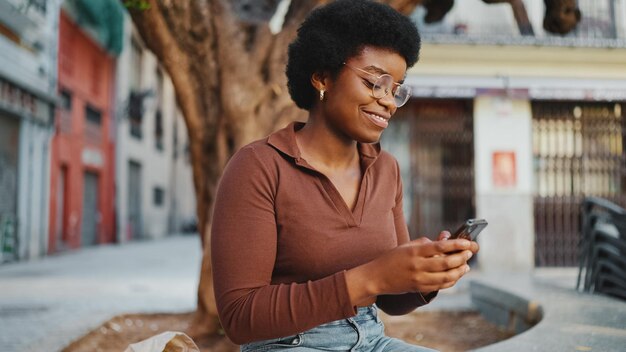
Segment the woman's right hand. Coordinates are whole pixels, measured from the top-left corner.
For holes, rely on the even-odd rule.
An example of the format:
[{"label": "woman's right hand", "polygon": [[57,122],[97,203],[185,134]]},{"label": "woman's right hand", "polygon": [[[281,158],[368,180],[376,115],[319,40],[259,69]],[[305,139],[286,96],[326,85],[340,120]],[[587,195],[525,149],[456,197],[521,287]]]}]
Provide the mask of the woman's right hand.
[{"label": "woman's right hand", "polygon": [[477,243],[462,239],[432,241],[427,238],[421,238],[396,247],[372,261],[346,272],[346,279],[351,302],[356,303],[360,302],[367,298],[383,294],[400,294],[410,292],[429,292],[452,287],[469,269],[467,262],[478,249]]}]

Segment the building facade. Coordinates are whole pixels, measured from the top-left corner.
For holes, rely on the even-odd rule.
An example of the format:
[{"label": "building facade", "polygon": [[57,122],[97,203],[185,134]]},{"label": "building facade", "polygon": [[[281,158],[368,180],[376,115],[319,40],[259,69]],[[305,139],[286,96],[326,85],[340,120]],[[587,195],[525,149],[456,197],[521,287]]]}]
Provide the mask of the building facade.
[{"label": "building facade", "polygon": [[47,231],[49,193],[48,182],[50,175],[50,140],[53,133],[53,116],[56,103],[56,81],[57,31],[60,0],[36,1],[0,0],[0,262],[36,258],[46,253],[48,241]]},{"label": "building facade", "polygon": [[121,30],[121,5],[113,1],[89,2],[82,0],[64,2],[60,15],[59,30],[58,84],[59,106],[56,117],[55,134],[52,143],[52,152],[50,186],[51,199],[50,203],[49,240],[48,253],[105,243],[115,242],[115,179],[114,101],[116,52],[119,48],[119,41],[114,40]]},{"label": "building facade", "polygon": [[61,15],[59,33],[60,42],[59,73],[59,93],[61,100],[58,117],[58,127],[52,145],[53,151],[51,181],[51,191],[55,196],[50,206],[52,216],[50,222],[50,252],[67,248],[75,248],[113,241],[114,227],[113,197],[114,191],[114,144],[109,132],[112,127],[112,90],[114,74],[114,61],[101,46],[85,33],[78,24],[64,11]]},{"label": "building facade", "polygon": [[116,194],[117,224],[117,238],[120,243],[131,240],[160,238],[169,234],[191,229],[195,221],[195,195],[192,181],[188,145],[187,129],[181,114],[177,107],[174,89],[171,80],[154,55],[146,49],[140,37],[134,28],[129,16],[125,16],[124,47],[118,62],[116,93],[116,100],[121,108],[117,110]]},{"label": "building facade", "polygon": [[602,196],[626,206],[623,136],[624,126],[623,109],[626,105],[626,4],[624,0],[577,1],[583,18],[575,29],[566,35],[555,35],[543,30],[544,2],[540,0],[524,0],[529,23],[520,26],[508,4],[487,5],[477,1],[458,1],[441,23],[427,24],[422,20],[425,10],[420,8],[413,14],[424,39],[420,62],[410,70],[406,82],[412,86],[414,99],[397,113],[397,127],[387,132],[386,144],[396,150],[403,168],[407,203],[407,217],[411,219],[411,232],[435,237],[440,229],[453,230],[468,217],[486,218],[490,224],[480,237],[481,251],[477,259],[483,270],[528,270],[538,266],[576,266],[580,202],[586,196]]}]

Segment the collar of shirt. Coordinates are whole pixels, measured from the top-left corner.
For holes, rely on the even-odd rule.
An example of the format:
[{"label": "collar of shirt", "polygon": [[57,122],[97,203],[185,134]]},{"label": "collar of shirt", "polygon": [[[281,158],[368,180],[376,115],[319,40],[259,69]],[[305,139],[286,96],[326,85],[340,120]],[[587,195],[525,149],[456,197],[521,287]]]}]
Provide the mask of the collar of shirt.
[{"label": "collar of shirt", "polygon": [[[306,124],[302,122],[292,122],[284,128],[273,133],[267,138],[267,143],[282,153],[287,155],[294,159],[297,163],[301,158],[301,154],[296,141],[296,132]],[[379,143],[369,144],[361,143],[357,143],[357,146],[361,160],[363,166],[367,167],[374,163],[380,154],[381,148]]]}]

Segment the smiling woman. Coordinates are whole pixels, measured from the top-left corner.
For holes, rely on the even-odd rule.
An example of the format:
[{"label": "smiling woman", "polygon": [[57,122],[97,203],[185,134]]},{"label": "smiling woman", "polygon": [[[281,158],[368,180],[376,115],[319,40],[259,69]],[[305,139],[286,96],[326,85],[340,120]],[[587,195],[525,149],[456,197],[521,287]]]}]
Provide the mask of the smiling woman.
[{"label": "smiling woman", "polygon": [[245,351],[268,351],[288,349],[294,351],[336,350],[393,351],[420,351],[429,350],[385,336],[378,309],[393,315],[405,314],[432,300],[440,289],[451,287],[468,271],[467,260],[478,251],[477,243],[466,240],[446,240],[450,233],[440,232],[438,241],[430,241],[426,237],[411,242],[402,209],[402,183],[398,162],[377,143],[393,115],[410,98],[410,89],[402,85],[407,69],[416,63],[421,40],[413,23],[390,7],[372,1],[340,0],[314,10],[303,22],[294,41],[289,47],[287,73],[290,95],[296,104],[309,112],[307,123],[293,123],[268,137],[245,146],[233,156],[222,177],[215,203],[211,240],[215,292],[219,316],[227,335]]}]

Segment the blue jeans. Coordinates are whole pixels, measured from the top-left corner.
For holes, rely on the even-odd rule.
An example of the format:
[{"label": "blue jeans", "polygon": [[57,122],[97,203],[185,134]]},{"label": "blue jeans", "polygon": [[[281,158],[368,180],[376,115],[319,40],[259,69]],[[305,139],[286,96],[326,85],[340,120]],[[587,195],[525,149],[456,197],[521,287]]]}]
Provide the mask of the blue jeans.
[{"label": "blue jeans", "polygon": [[358,307],[358,314],[351,318],[339,320],[320,325],[312,329],[299,334],[281,338],[265,340],[241,345],[241,352],[280,351],[287,350],[291,352],[336,351],[375,352],[426,352],[435,350],[408,344],[400,340],[384,336],[384,326],[378,315],[376,306]]}]

